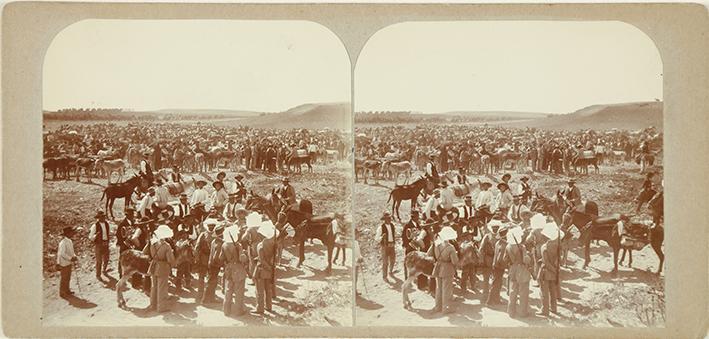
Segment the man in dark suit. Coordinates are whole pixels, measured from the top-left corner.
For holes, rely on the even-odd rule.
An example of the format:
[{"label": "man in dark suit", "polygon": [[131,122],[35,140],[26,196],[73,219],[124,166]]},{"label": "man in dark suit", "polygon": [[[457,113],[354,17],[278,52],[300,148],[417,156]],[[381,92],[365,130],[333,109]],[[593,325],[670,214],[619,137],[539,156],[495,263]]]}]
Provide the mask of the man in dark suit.
[{"label": "man in dark suit", "polygon": [[[418,247],[419,245],[415,243],[416,238],[420,225],[419,214],[418,210],[413,209],[411,212],[411,218],[409,222],[404,225],[402,232],[402,246],[405,252],[405,255],[413,251],[420,250]],[[408,278],[408,273],[405,265],[404,270],[405,278]]]}]

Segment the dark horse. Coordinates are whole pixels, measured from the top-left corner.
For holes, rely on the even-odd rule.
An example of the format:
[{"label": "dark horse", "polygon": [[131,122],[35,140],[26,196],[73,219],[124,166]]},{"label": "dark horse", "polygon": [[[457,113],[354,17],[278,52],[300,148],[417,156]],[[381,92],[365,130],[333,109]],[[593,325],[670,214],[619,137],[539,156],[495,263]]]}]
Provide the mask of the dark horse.
[{"label": "dark horse", "polygon": [[308,167],[308,171],[312,173],[313,169],[311,164],[312,160],[310,154],[303,156],[298,156],[296,152],[294,152],[287,156],[286,162],[289,173],[292,171],[291,167],[296,168],[296,173],[302,173],[302,164],[306,164]]},{"label": "dark horse", "polygon": [[[662,249],[662,245],[664,241],[664,228],[662,224],[663,210],[663,193],[659,192],[652,197],[648,203],[648,207],[653,218],[653,225],[648,229],[650,244],[652,248],[658,257],[659,261],[659,265],[656,273],[660,274],[662,270],[665,256]],[[632,248],[623,248],[623,253],[621,257],[621,264],[623,263],[626,251],[629,252],[629,260],[628,267],[632,265]]]},{"label": "dark horse", "polygon": [[290,224],[295,230],[294,240],[299,246],[299,258],[298,267],[300,267],[305,259],[304,250],[306,239],[318,239],[326,246],[327,250],[328,266],[326,271],[329,275],[331,271],[332,258],[335,242],[335,235],[332,231],[331,223],[335,215],[315,216],[312,215],[312,204],[309,200],[303,199],[299,202],[297,211],[293,206],[285,205],[273,191],[264,197],[252,192],[247,200],[245,208],[248,210],[254,210],[266,215],[272,220],[280,220],[279,215],[286,214],[286,222]]},{"label": "dark horse", "polygon": [[396,215],[397,219],[401,220],[399,213],[399,209],[400,205],[403,200],[410,200],[412,210],[417,204],[417,199],[423,189],[432,184],[428,178],[424,177],[421,177],[409,185],[397,185],[391,190],[387,204],[393,199],[392,210],[392,215]]},{"label": "dark horse", "polygon": [[111,218],[115,218],[113,214],[113,204],[116,199],[125,198],[124,206],[128,207],[131,203],[131,197],[136,187],[141,184],[143,178],[137,175],[136,175],[122,183],[109,184],[104,190],[101,198],[101,202],[106,197],[105,209],[107,214],[111,216]]},{"label": "dark horse", "polygon": [[532,211],[544,213],[552,216],[565,232],[564,240],[568,239],[572,236],[569,231],[572,225],[581,233],[580,240],[584,247],[584,263],[583,268],[586,269],[590,262],[590,245],[592,240],[603,240],[612,248],[614,260],[614,268],[611,272],[617,272],[618,264],[618,255],[621,248],[620,237],[617,227],[617,223],[620,219],[620,215],[598,218],[598,207],[596,203],[592,201],[587,201],[583,207],[583,212],[578,209],[573,209],[569,212],[563,213],[562,210],[566,205],[565,200],[558,190],[555,200],[544,197],[537,193],[535,198],[532,202]]}]

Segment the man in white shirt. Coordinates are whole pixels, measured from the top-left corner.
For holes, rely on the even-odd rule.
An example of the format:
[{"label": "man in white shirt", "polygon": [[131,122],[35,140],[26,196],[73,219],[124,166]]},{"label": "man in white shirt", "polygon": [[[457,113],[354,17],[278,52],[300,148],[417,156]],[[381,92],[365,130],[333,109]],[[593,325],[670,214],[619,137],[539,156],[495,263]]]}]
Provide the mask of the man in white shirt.
[{"label": "man in white shirt", "polygon": [[377,228],[375,239],[379,240],[381,248],[382,260],[382,274],[384,281],[388,282],[388,276],[393,277],[395,260],[395,227],[391,220],[391,214],[385,211],[381,219],[384,222]]},{"label": "man in white shirt", "polygon": [[167,209],[170,195],[167,187],[163,183],[162,179],[158,178],[156,180],[155,199],[155,203],[157,207],[158,211],[157,212]]},{"label": "man in white shirt", "polygon": [[443,211],[442,215],[447,214],[453,207],[455,195],[452,189],[445,178],[442,182],[443,188],[440,193],[440,201],[439,208]]},{"label": "man in white shirt", "polygon": [[174,207],[175,211],[175,215],[181,219],[183,219],[188,215],[190,215],[191,211],[191,207],[189,203],[188,204],[187,194],[185,193],[181,193],[179,199],[179,203]]},{"label": "man in white shirt", "polygon": [[207,191],[204,188],[206,182],[202,180],[196,181],[195,185],[196,189],[194,191],[192,195],[191,204],[193,208],[198,204],[203,204],[206,210],[208,198],[209,199]]},{"label": "man in white shirt", "polygon": [[423,212],[425,219],[423,220],[434,219],[437,215],[436,211],[438,210],[438,208],[440,195],[440,191],[436,188],[433,195],[429,197],[424,206]]},{"label": "man in white shirt", "polygon": [[478,195],[476,201],[475,206],[477,214],[483,216],[486,224],[492,216],[491,210],[490,209],[493,203],[493,198],[492,193],[488,190],[492,185],[492,183],[486,181],[484,182],[480,182],[480,188],[481,190]]},{"label": "man in white shirt", "polygon": [[66,298],[74,294],[69,287],[71,278],[72,264],[77,261],[77,258],[74,251],[73,243],[71,239],[76,231],[71,227],[65,227],[63,230],[63,237],[58,246],[57,257],[57,267],[60,272],[60,276],[59,293],[61,298]]},{"label": "man in white shirt", "polygon": [[148,216],[146,217],[152,217],[151,207],[155,201],[155,190],[153,186],[148,189],[148,194],[145,194],[138,204],[138,208],[137,209],[139,213],[140,217]]}]

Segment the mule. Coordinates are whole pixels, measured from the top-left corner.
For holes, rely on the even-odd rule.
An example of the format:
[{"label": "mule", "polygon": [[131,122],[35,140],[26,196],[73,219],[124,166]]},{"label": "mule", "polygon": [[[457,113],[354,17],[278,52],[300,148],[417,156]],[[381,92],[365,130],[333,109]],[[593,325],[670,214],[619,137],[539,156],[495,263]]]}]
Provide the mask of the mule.
[{"label": "mule", "polygon": [[106,198],[105,209],[105,213],[115,219],[113,212],[113,205],[116,199],[125,198],[124,206],[126,207],[131,204],[131,198],[135,188],[142,184],[144,179],[139,176],[135,175],[124,183],[109,184],[104,190],[100,201],[103,201],[104,197]]},{"label": "mule", "polygon": [[335,215],[313,216],[312,217],[305,213],[288,208],[285,212],[288,224],[295,225],[295,233],[294,240],[299,246],[299,259],[297,267],[301,267],[305,259],[305,241],[309,239],[318,239],[326,246],[327,256],[327,267],[325,271],[328,275],[331,274],[332,266],[332,257],[335,244],[335,240],[336,236],[332,230],[331,223]]},{"label": "mule", "polygon": [[[133,249],[127,249],[120,253],[121,277],[116,284],[115,288],[116,290],[118,307],[122,309],[126,309],[127,305],[122,293],[127,281],[136,273],[144,277],[148,276],[148,270],[151,259],[141,251]],[[192,262],[194,259],[194,252],[189,240],[181,240],[176,242],[174,246],[175,255],[175,267],[186,262]]]},{"label": "mule", "polygon": [[405,185],[396,185],[392,190],[387,201],[387,204],[393,200],[391,214],[396,216],[398,220],[401,220],[399,213],[399,208],[402,201],[407,200],[411,201],[411,209],[415,208],[417,205],[417,199],[419,195],[421,195],[422,190],[427,187],[433,184],[425,177],[421,177],[411,184]]},{"label": "mule", "polygon": [[308,168],[308,172],[313,173],[313,168],[311,162],[313,161],[311,153],[307,153],[305,156],[300,156],[294,152],[286,157],[286,161],[288,172],[293,172],[297,167],[296,173],[302,173],[302,164],[306,164]]},{"label": "mule", "polygon": [[[408,253],[405,257],[404,263],[408,276],[401,286],[403,302],[403,307],[408,310],[413,310],[412,303],[408,295],[413,288],[413,282],[418,279],[418,276],[422,274],[426,276],[430,279],[436,279],[432,275],[433,268],[435,264],[433,257],[427,255],[427,253],[420,251],[413,251]],[[459,245],[457,249],[459,259],[457,267],[464,267],[469,264],[474,264],[479,263],[477,249],[473,242],[466,240]]]}]

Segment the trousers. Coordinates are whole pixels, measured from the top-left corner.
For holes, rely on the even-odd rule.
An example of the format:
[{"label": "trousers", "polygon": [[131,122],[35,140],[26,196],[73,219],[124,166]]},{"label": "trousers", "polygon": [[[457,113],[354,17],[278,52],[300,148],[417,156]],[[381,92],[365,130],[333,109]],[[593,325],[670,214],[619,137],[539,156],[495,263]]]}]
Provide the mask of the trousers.
[{"label": "trousers", "polygon": [[257,295],[257,312],[261,313],[265,310],[270,311],[272,310],[272,289],[268,287],[272,285],[271,279],[258,278],[256,283]]},{"label": "trousers", "polygon": [[435,310],[440,312],[441,311],[446,312],[450,311],[450,309],[452,298],[453,287],[452,285],[453,281],[453,277],[436,277],[436,284],[437,286],[435,294]]},{"label": "trousers", "polygon": [[94,244],[95,250],[96,263],[95,268],[95,273],[98,278],[102,274],[100,273],[108,269],[109,255],[109,249],[108,242],[99,242]]},{"label": "trousers", "polygon": [[[507,312],[510,317],[516,317],[514,316],[524,317],[528,316],[529,283],[529,281],[523,282],[519,282],[516,280],[511,280],[510,285],[509,302],[507,308]],[[518,305],[518,300],[519,302],[519,308]]]},{"label": "trousers", "polygon": [[150,304],[149,308],[154,308],[159,312],[163,312],[168,310],[167,306],[168,294],[168,276],[163,277],[153,276],[151,278]]},{"label": "trousers", "polygon": [[559,286],[556,280],[542,280],[541,283],[542,313],[547,314],[551,311],[551,312],[556,313],[557,311],[558,285]]},{"label": "trousers", "polygon": [[387,274],[391,275],[394,268],[395,260],[395,250],[393,245],[389,246],[383,246],[381,250],[382,258],[382,275],[385,280],[387,278]]},{"label": "trousers", "polygon": [[224,315],[230,315],[235,307],[236,309],[234,313],[238,315],[245,313],[244,299],[245,285],[245,278],[237,279],[227,277],[226,282],[225,293],[223,307],[223,311]]},{"label": "trousers", "polygon": [[491,288],[490,288],[486,304],[497,304],[501,303],[500,294],[503,282],[503,277],[505,270],[504,268],[492,268],[492,275],[493,279]]},{"label": "trousers", "polygon": [[202,298],[202,302],[212,302],[215,298],[215,294],[218,282],[218,278],[221,267],[217,266],[210,266],[208,270],[207,286],[206,287],[205,292]]},{"label": "trousers", "polygon": [[70,291],[70,285],[72,269],[72,265],[71,264],[66,266],[62,266],[60,270],[60,284],[59,289],[60,295],[68,294]]},{"label": "trousers", "polygon": [[461,278],[461,288],[464,293],[467,291],[467,284],[470,283],[470,287],[473,291],[475,290],[476,280],[477,280],[476,273],[476,269],[474,266],[470,265],[463,268]]}]

